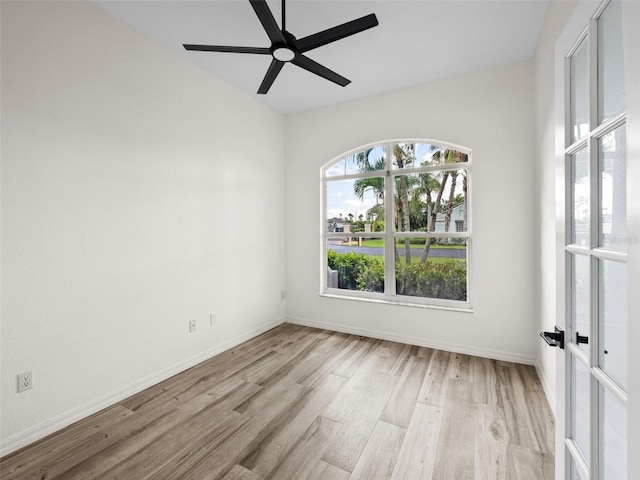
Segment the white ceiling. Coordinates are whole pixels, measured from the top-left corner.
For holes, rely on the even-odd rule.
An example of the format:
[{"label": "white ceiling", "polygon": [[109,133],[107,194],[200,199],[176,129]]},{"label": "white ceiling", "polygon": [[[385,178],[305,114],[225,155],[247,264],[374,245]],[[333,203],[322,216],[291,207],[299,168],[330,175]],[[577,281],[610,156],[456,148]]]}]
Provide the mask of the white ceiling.
[{"label": "white ceiling", "polygon": [[[290,64],[285,65],[267,95],[255,94],[272,59],[266,55],[201,52],[188,52],[182,47],[183,43],[218,45],[269,47],[270,43],[248,0],[148,1],[134,1],[92,0],[95,4],[223,79],[285,114],[301,111],[492,67],[530,59],[533,55],[548,2],[544,0],[289,0],[286,5],[288,31],[300,38],[371,13],[377,14],[379,26],[308,52],[307,56],[351,80],[351,84],[343,88]],[[268,5],[279,24],[281,17],[281,1],[269,0]]]}]

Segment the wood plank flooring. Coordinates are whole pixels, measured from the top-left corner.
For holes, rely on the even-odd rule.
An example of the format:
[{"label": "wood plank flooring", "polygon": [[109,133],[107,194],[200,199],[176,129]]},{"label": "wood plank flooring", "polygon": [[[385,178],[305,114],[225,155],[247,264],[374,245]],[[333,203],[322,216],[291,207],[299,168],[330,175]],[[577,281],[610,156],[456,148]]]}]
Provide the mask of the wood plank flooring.
[{"label": "wood plank flooring", "polygon": [[272,330],[1,459],[0,475],[3,480],[25,479],[214,480],[430,480],[553,480],[554,421],[533,367],[288,324],[284,324]]}]

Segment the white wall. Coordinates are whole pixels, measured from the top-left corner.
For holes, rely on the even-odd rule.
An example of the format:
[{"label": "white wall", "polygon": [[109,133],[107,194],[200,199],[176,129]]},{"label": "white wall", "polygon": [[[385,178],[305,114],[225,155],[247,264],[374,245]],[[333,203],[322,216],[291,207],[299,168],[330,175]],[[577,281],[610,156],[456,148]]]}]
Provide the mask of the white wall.
[{"label": "white wall", "polygon": [[[2,2],[2,306],[1,428],[3,454],[181,369],[283,320],[284,256],[284,118],[93,6],[83,2]],[[16,394],[16,373],[33,370],[34,389]],[[188,320],[197,319],[198,331],[189,335]],[[217,312],[217,326],[208,326],[209,312]]]},{"label": "white wall", "polygon": [[[535,179],[536,224],[535,231],[537,236],[536,249],[536,331],[552,331],[556,322],[556,266],[555,249],[556,227],[555,202],[555,88],[554,83],[555,45],[559,35],[576,6],[577,0],[550,1],[540,35],[534,59],[535,137]],[[556,386],[555,363],[556,349],[549,347],[540,339],[536,344],[536,366],[551,405],[555,409],[555,390]]]},{"label": "white wall", "polygon": [[[287,318],[291,321],[529,363],[533,363],[536,345],[534,191],[532,62],[524,62],[295,115],[286,118],[286,254]],[[473,249],[471,287],[474,312],[470,313],[372,303],[320,297],[320,167],[339,154],[361,145],[377,141],[405,137],[438,139],[473,149]]]}]

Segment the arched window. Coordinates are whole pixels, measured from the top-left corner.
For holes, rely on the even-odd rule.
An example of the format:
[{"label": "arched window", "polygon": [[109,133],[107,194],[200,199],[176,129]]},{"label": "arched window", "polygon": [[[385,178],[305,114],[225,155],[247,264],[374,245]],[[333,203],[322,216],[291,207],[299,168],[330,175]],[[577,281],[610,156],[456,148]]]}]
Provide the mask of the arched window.
[{"label": "arched window", "polygon": [[343,296],[406,304],[432,305],[457,308],[470,308],[469,273],[471,242],[471,151],[467,148],[426,140],[395,140],[363,147],[332,160],[322,168],[322,249],[322,294]]}]

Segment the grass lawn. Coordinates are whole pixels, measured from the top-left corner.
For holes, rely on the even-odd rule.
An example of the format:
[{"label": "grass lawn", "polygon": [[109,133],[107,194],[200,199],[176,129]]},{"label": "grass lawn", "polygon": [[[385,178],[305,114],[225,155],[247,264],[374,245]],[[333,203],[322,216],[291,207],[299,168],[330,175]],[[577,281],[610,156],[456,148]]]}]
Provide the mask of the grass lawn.
[{"label": "grass lawn", "polygon": [[[462,265],[466,265],[466,259],[464,258],[435,257],[430,257],[427,261],[427,264],[431,264],[444,263],[452,261],[452,260]],[[419,263],[422,257],[416,256],[411,256],[411,263]],[[375,255],[367,254],[364,256],[369,257],[383,259],[383,254]],[[400,252],[400,261],[404,263],[405,259],[404,252]]]},{"label": "grass lawn", "polygon": [[[384,248],[384,239],[362,239],[362,247],[371,247]],[[466,249],[466,246],[462,245],[433,245],[429,248],[434,249]],[[420,249],[424,248],[424,243],[420,244],[411,244],[410,248],[415,249]],[[404,241],[400,241],[396,240],[396,246],[404,248]]]},{"label": "grass lawn", "polygon": [[[453,261],[462,265],[466,265],[466,259],[461,259],[455,258],[455,259],[444,257],[438,257],[434,258],[430,258],[427,260],[427,264],[432,264],[445,263]],[[420,263],[420,257],[411,257],[411,263]],[[401,262],[404,263],[405,259],[403,255],[401,255]]]}]

